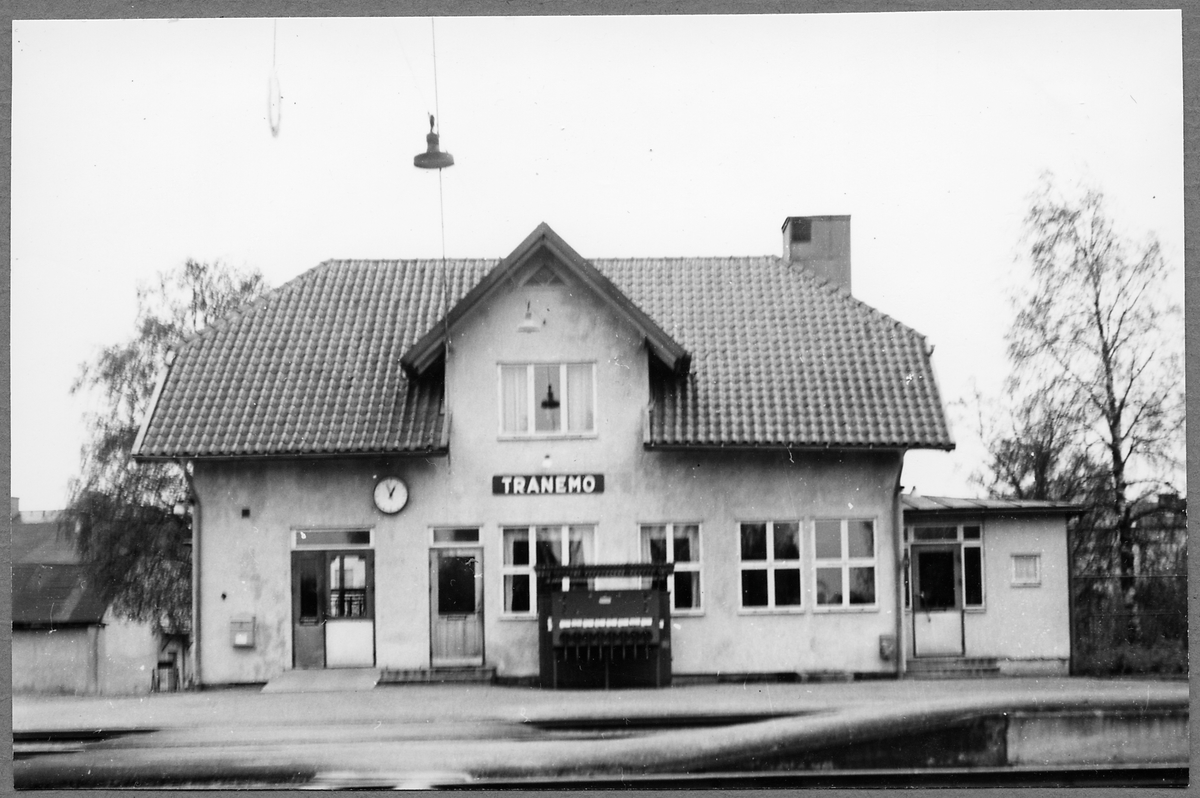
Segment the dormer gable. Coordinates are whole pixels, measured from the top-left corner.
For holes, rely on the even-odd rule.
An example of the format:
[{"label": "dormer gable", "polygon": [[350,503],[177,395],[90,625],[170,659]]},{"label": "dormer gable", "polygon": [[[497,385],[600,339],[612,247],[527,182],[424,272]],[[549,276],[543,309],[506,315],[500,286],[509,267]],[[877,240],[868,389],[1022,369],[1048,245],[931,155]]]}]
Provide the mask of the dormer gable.
[{"label": "dormer gable", "polygon": [[438,362],[443,353],[447,331],[487,302],[496,292],[524,283],[531,285],[552,285],[568,279],[583,286],[628,323],[644,338],[648,349],[671,373],[686,375],[690,365],[690,354],[611,281],[572,248],[547,224],[543,222],[423,335],[401,356],[401,364],[410,375],[421,375]]}]

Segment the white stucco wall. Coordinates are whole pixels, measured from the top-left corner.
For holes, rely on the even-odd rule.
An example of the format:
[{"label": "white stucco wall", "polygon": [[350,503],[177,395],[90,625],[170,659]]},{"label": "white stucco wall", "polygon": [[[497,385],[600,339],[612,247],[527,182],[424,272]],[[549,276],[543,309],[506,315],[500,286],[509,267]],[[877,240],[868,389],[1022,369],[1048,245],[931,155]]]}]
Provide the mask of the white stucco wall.
[{"label": "white stucco wall", "polygon": [[[375,534],[376,665],[393,668],[429,667],[429,540],[434,526],[478,527],[481,531],[485,586],[485,658],[504,677],[538,673],[536,621],[503,618],[502,526],[581,523],[596,525],[596,561],[627,562],[640,559],[639,523],[700,522],[704,614],[675,620],[673,663],[676,673],[803,671],[890,671],[895,667],[879,658],[879,635],[895,633],[894,490],[900,466],[899,452],[826,453],[750,451],[664,452],[643,449],[643,412],[648,400],[647,355],[638,334],[579,285],[510,290],[471,315],[453,332],[447,379],[452,428],[450,457],[431,457],[197,462],[194,479],[201,503],[201,680],[207,684],[264,681],[291,667],[290,535],[295,527],[369,527]],[[499,362],[596,362],[596,435],[546,440],[503,440],[499,433]],[[812,522],[816,518],[871,518],[876,525],[878,608],[864,611],[813,611]],[[804,606],[798,612],[746,613],[739,611],[738,521],[802,520]],[[492,475],[541,473],[544,456],[552,458],[550,473],[603,473],[603,495],[493,496]],[[372,487],[384,475],[398,475],[409,485],[410,503],[396,516],[383,515],[372,504]],[[255,648],[237,650],[229,644],[229,621],[245,614],[257,618]],[[517,333],[528,299],[545,326],[536,334]]]},{"label": "white stucco wall", "polygon": [[99,626],[50,629],[14,629],[12,637],[12,686],[15,693],[30,692],[88,694],[96,692],[98,683],[96,638],[99,633]]},{"label": "white stucco wall", "polygon": [[158,659],[158,640],[152,625],[128,620],[117,616],[110,611],[105,618],[106,622],[101,634],[101,655],[99,663],[101,690],[102,694],[142,694],[151,692],[152,678]]}]

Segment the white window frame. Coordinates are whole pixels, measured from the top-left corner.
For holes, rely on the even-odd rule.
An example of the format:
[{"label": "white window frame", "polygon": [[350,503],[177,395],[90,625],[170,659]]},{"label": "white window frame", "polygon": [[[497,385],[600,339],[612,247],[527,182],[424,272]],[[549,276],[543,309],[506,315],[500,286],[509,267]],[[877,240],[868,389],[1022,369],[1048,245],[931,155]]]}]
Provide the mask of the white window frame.
[{"label": "white window frame", "polygon": [[[987,585],[986,552],[983,544],[986,533],[985,525],[981,520],[967,522],[925,522],[905,525],[905,558],[906,566],[902,576],[904,583],[904,611],[911,612],[912,596],[911,552],[913,545],[936,544],[960,544],[962,561],[960,590],[963,598],[963,611],[971,613],[978,613],[986,610],[987,602]],[[980,604],[967,604],[966,561],[965,556],[967,548],[978,549],[980,561]],[[915,530],[921,528],[956,528],[956,537],[939,540],[916,541]],[[979,528],[979,538],[967,538],[964,531],[969,527]]]},{"label": "white window frame", "polygon": [[[596,438],[598,425],[598,411],[597,406],[598,390],[595,361],[522,361],[518,362],[501,362],[497,364],[498,406],[498,432],[500,440],[519,440],[553,438]],[[534,390],[536,366],[559,366],[559,382],[562,396],[557,397],[560,403],[560,429],[553,431],[536,431],[536,415],[540,399]],[[568,366],[590,366],[592,391],[591,401],[592,425],[589,430],[570,430],[569,411],[569,391],[567,377]],[[525,367],[526,371],[526,392],[528,429],[524,431],[505,431],[504,426],[505,411],[503,374],[505,368]]]},{"label": "white window frame", "polygon": [[[572,523],[500,524],[501,551],[500,605],[501,609],[500,618],[514,620],[537,619],[537,579],[535,570],[537,563],[536,533],[538,528],[558,528],[560,536],[560,545],[564,560],[562,564],[569,565],[570,549],[570,527],[590,527],[592,531],[591,536],[591,550],[587,552],[587,562],[596,563],[597,539],[598,524],[590,522]],[[529,610],[524,612],[507,611],[506,581],[504,577],[527,575],[529,582]],[[529,563],[525,565],[515,565],[507,563],[507,550],[506,533],[510,531],[524,531],[529,547]]]},{"label": "white window frame", "polygon": [[[777,613],[798,613],[806,610],[805,591],[805,582],[803,575],[804,523],[798,519],[783,519],[774,521],[752,520],[737,522],[738,579],[736,586],[739,613],[748,614]],[[766,560],[742,560],[741,553],[743,526],[761,524],[766,525]],[[799,604],[777,606],[775,592],[775,571],[795,570],[800,578]],[[767,575],[767,604],[760,606],[747,606],[742,603],[744,599],[742,574],[747,571],[764,571]],[[776,524],[794,524],[797,528],[797,559],[775,560],[774,532]]]},{"label": "white window frame", "polygon": [[[880,591],[878,560],[879,538],[879,523],[877,518],[861,517],[847,518],[819,518],[814,520],[812,527],[812,568],[813,612],[869,612],[878,610]],[[836,558],[818,558],[816,551],[817,540],[816,527],[817,522],[838,522],[840,526],[840,556]],[[869,567],[874,571],[874,602],[850,604],[851,589],[850,572],[851,568],[864,568]],[[821,604],[818,600],[818,570],[840,568],[842,581],[842,600],[840,604]],[[872,557],[853,557],[849,555],[848,532],[849,522],[870,522],[872,526]]]},{"label": "white window frame", "polygon": [[[1042,583],[1041,552],[1018,552],[1011,555],[1011,586],[1016,587],[1040,587]],[[1022,559],[1032,560],[1035,575],[1031,578],[1019,578],[1017,570],[1017,562]]]},{"label": "white window frame", "polygon": [[[429,544],[431,548],[469,548],[482,546],[482,525],[478,524],[466,525],[452,525],[442,524],[429,527]],[[437,533],[441,531],[461,531],[473,531],[477,534],[474,541],[437,541]]]},{"label": "white window frame", "polygon": [[[674,603],[675,587],[675,579],[674,574],[668,578],[668,589],[671,595],[671,612],[673,616],[692,616],[704,614],[704,579],[701,566],[703,559],[703,525],[697,522],[647,522],[638,524],[639,534],[639,547],[642,546],[646,530],[651,527],[664,527],[666,531],[667,553],[666,562],[675,564],[674,573],[696,573],[698,589],[696,594],[697,606],[689,608],[677,608]],[[693,526],[697,528],[697,542],[694,561],[676,563],[674,549],[674,528]]]}]

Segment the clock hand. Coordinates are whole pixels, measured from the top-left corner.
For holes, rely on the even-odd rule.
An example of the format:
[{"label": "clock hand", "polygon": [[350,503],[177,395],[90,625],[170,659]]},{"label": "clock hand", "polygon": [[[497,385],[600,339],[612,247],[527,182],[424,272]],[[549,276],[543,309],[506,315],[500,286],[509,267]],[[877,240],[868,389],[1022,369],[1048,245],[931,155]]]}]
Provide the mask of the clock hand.
[{"label": "clock hand", "polygon": [[389,498],[393,498],[394,493],[396,486],[394,485],[390,487],[388,492]]}]

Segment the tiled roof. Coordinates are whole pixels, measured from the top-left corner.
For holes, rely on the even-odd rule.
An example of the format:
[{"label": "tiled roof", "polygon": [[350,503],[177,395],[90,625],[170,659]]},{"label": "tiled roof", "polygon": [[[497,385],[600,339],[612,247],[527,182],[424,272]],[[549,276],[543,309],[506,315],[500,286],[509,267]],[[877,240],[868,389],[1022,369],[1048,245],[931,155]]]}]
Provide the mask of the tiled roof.
[{"label": "tiled roof", "polygon": [[1061,502],[1036,500],[955,498],[904,494],[901,499],[906,514],[989,514],[993,515],[1014,514],[1030,515],[1035,514],[1076,514],[1083,508],[1079,505]]},{"label": "tiled roof", "polygon": [[12,589],[13,611],[12,622],[14,626],[92,624],[101,622],[106,610],[106,605],[95,586],[91,585],[84,566],[76,564],[14,563]]},{"label": "tiled roof", "polygon": [[[654,372],[649,446],[790,446],[952,448],[924,337],[775,257],[735,258],[603,259],[589,261],[691,356],[690,372],[684,377]],[[425,451],[441,447],[443,428],[441,377],[434,371],[410,380],[401,367],[400,357],[500,261],[496,260],[328,261],[186,343],[177,354],[136,453],[143,457],[290,455]],[[447,274],[444,303],[440,274]]]}]

